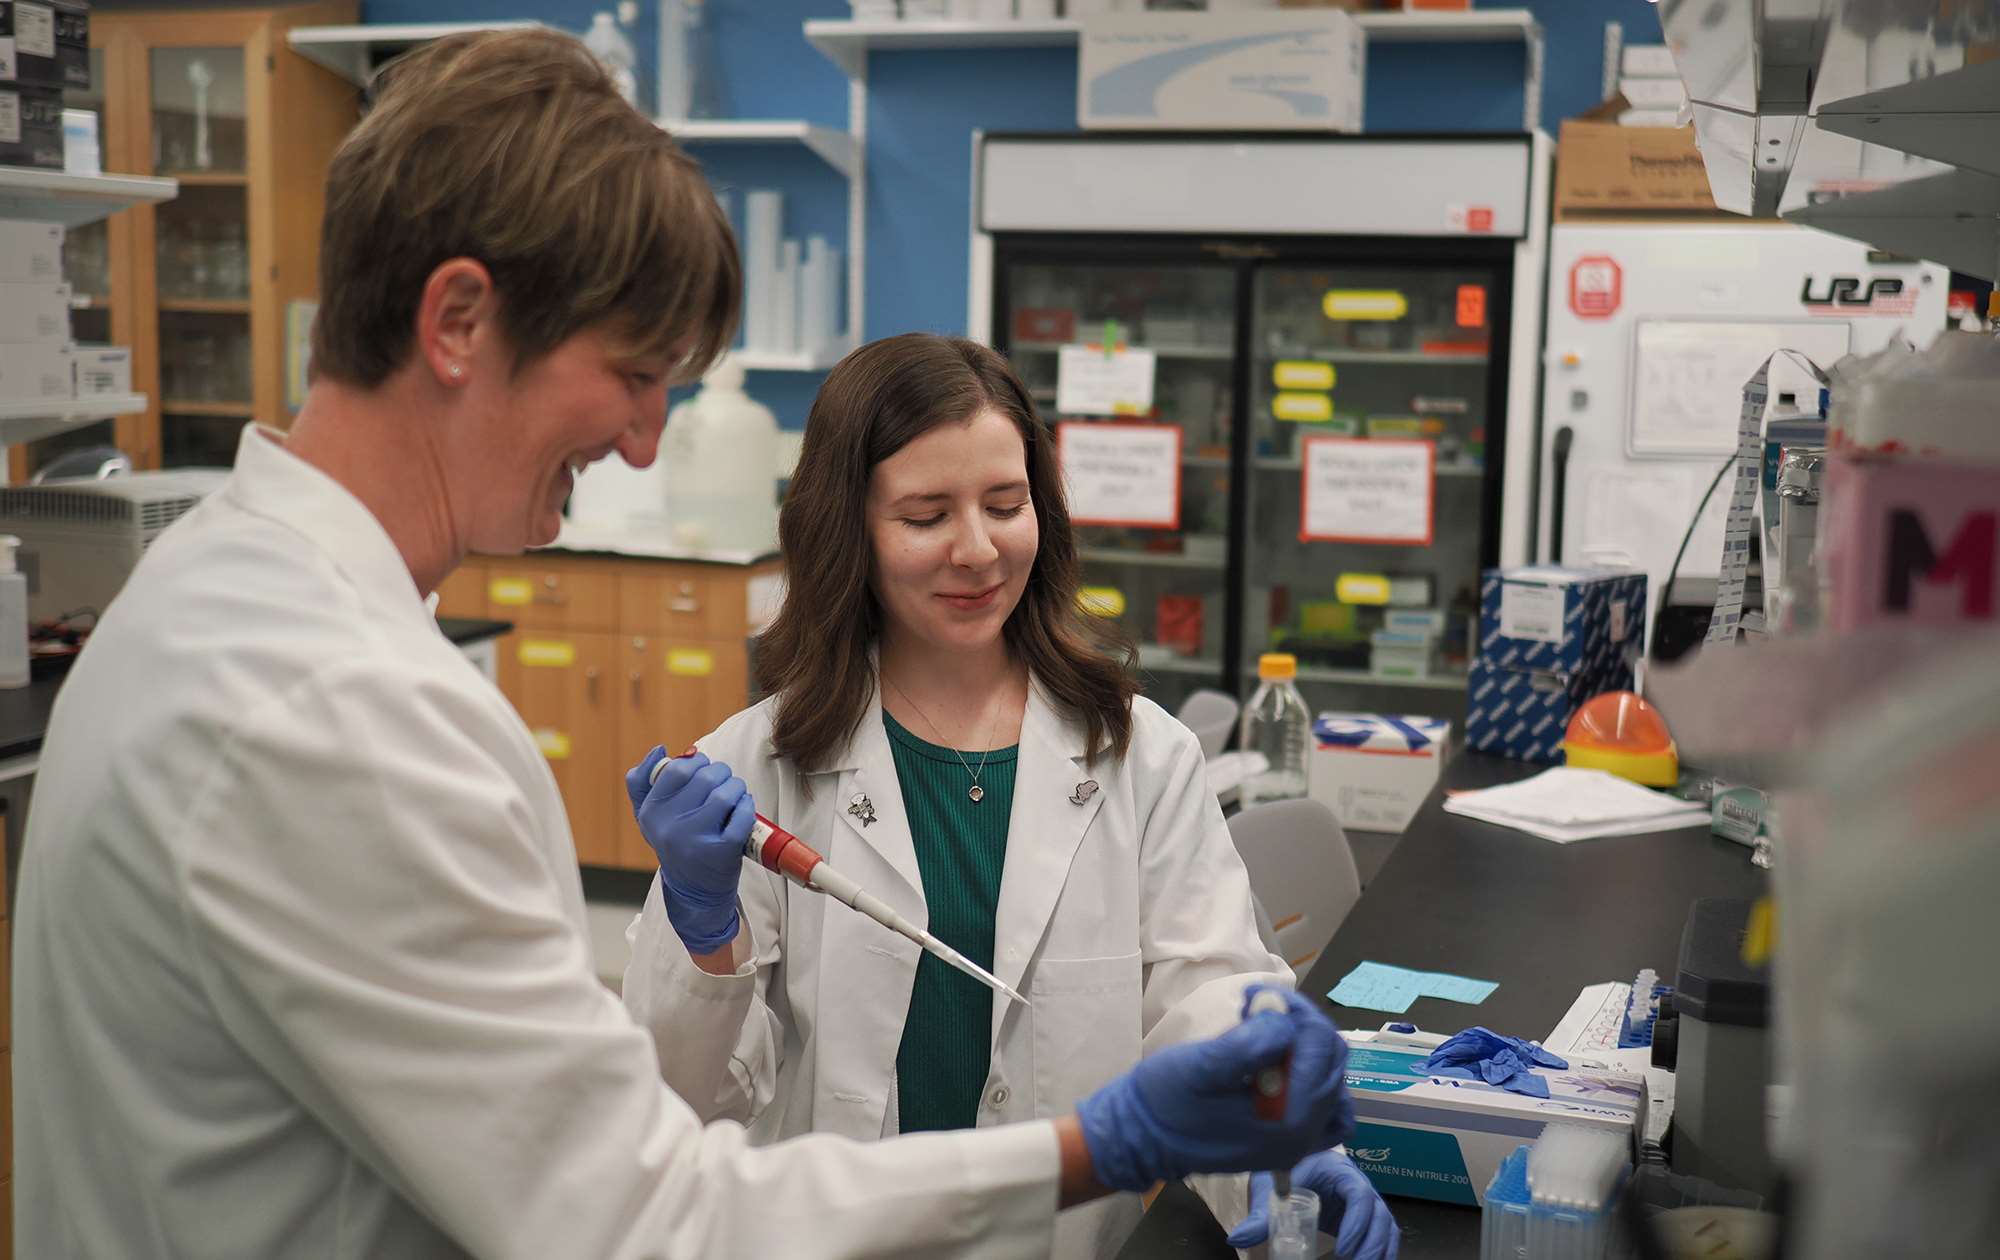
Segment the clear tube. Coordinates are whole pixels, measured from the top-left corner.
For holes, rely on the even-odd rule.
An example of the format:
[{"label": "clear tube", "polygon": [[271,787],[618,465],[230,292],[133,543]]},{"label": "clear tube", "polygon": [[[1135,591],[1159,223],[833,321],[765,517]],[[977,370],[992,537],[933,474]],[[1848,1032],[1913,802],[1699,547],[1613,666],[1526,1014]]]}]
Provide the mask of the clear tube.
[{"label": "clear tube", "polygon": [[1311,1260],[1317,1253],[1318,1228],[1320,1205],[1319,1197],[1312,1189],[1294,1188],[1282,1198],[1273,1195],[1268,1251],[1271,1260]]}]

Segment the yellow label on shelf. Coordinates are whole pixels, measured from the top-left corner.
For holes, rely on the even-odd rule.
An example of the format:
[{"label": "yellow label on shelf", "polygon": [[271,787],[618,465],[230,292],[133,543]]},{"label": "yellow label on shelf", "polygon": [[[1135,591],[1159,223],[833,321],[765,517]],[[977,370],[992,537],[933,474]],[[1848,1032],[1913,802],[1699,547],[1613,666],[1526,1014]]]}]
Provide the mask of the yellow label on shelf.
[{"label": "yellow label on shelf", "polygon": [[575,645],[567,640],[522,639],[517,646],[517,659],[522,666],[564,668],[574,665],[576,657]]},{"label": "yellow label on shelf", "polygon": [[488,593],[490,601],[497,604],[518,606],[530,604],[533,598],[533,586],[529,580],[517,578],[496,578],[489,581]]},{"label": "yellow label on shelf", "polygon": [[1336,584],[1336,597],[1343,603],[1359,605],[1387,605],[1390,595],[1390,583],[1386,575],[1349,573],[1340,575]]},{"label": "yellow label on shelf", "polygon": [[1330,290],[1323,297],[1323,311],[1328,319],[1343,321],[1351,320],[1380,321],[1399,320],[1407,314],[1408,304],[1405,294],[1392,290]]},{"label": "yellow label on shelf", "polygon": [[1303,634],[1329,636],[1349,636],[1355,632],[1356,615],[1352,606],[1337,601],[1307,600],[1300,603],[1300,629]]},{"label": "yellow label on shelf", "polygon": [[666,668],[671,675],[693,677],[708,677],[716,671],[713,653],[705,649],[677,648],[668,650],[666,658]]},{"label": "yellow label on shelf", "polygon": [[546,728],[538,728],[533,733],[538,747],[546,759],[552,761],[561,761],[570,758],[571,744],[569,737],[564,732]]},{"label": "yellow label on shelf", "polygon": [[1329,390],[1334,387],[1336,375],[1334,366],[1330,363],[1308,360],[1282,360],[1275,364],[1273,370],[1273,383],[1278,389],[1293,390]]},{"label": "yellow label on shelf", "polygon": [[1119,588],[1103,586],[1080,587],[1077,596],[1078,609],[1087,615],[1108,619],[1122,616],[1126,610],[1127,604],[1125,594]]},{"label": "yellow label on shelf", "polygon": [[1331,397],[1325,394],[1295,393],[1280,393],[1273,397],[1272,410],[1275,418],[1282,421],[1309,422],[1318,422],[1330,420],[1334,414]]}]

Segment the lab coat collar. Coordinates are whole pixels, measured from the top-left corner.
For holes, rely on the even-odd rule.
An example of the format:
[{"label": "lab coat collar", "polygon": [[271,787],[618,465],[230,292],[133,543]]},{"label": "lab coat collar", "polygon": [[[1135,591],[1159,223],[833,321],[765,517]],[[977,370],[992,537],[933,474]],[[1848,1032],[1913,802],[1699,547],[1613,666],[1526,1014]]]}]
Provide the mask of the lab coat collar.
[{"label": "lab coat collar", "polygon": [[[835,812],[849,834],[881,858],[905,885],[906,894],[887,898],[901,912],[915,911],[919,922],[925,921],[921,876],[880,704],[879,687],[871,694],[859,726],[841,754],[826,770],[813,773],[814,790],[833,790]],[[828,856],[837,866],[844,865],[833,853]],[[868,809],[858,807],[865,799]]]},{"label": "lab coat collar", "polygon": [[405,562],[379,521],[354,495],[327,474],[287,451],[283,433],[250,423],[242,430],[234,471],[218,493],[243,510],[297,531],[330,557],[373,610],[421,618],[435,627]]}]

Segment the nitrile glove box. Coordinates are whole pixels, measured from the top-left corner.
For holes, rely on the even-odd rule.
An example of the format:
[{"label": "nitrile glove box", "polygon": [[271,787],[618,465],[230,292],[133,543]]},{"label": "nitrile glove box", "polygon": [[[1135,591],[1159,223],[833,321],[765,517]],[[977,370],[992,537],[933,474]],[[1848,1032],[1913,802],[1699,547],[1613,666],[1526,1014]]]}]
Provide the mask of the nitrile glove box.
[{"label": "nitrile glove box", "polygon": [[1349,1049],[1344,1078],[1354,1105],[1355,1129],[1346,1144],[1349,1154],[1378,1191],[1477,1207],[1501,1162],[1519,1145],[1536,1140],[1547,1122],[1557,1120],[1613,1130],[1627,1136],[1643,1131],[1646,1086],[1642,1077],[1597,1070],[1537,1068],[1533,1073],[1547,1081],[1551,1096],[1544,1100],[1477,1081],[1429,1075],[1421,1067],[1431,1051],[1426,1047],[1375,1043],[1376,1033],[1344,1033]]},{"label": "nitrile glove box", "polygon": [[1534,566],[1504,570],[1487,570],[1482,578],[1478,657],[1493,665],[1585,676],[1606,673],[1622,660],[1629,664],[1640,650],[1646,605],[1646,574],[1624,569]]},{"label": "nitrile glove box", "polygon": [[1313,723],[1314,742],[1308,753],[1308,796],[1332,809],[1344,829],[1401,833],[1434,789],[1448,756],[1451,727],[1449,720],[1431,717],[1325,712]]},{"label": "nitrile glove box", "polygon": [[1349,14],[1335,9],[1290,12],[1154,13],[1088,17],[1081,28],[1077,120],[1085,129],[1290,130],[1351,133],[1361,131],[1365,46],[1362,32]]},{"label": "nitrile glove box", "polygon": [[1472,663],[1468,683],[1466,746],[1473,750],[1535,763],[1552,764],[1562,761],[1561,745],[1573,714],[1586,700],[1606,692],[1633,688],[1632,666],[1621,658],[1608,671],[1582,676],[1496,664],[1480,657]]}]

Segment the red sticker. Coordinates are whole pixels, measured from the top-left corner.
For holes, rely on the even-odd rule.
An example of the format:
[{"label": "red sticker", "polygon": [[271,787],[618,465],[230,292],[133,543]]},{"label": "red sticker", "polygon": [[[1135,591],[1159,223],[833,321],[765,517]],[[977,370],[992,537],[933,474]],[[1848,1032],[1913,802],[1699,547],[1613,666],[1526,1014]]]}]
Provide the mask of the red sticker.
[{"label": "red sticker", "polygon": [[1622,272],[1616,261],[1607,256],[1594,255],[1579,258],[1572,266],[1569,278],[1569,301],[1572,312],[1580,318],[1593,319],[1607,318],[1616,313],[1622,302]]},{"label": "red sticker", "polygon": [[1466,227],[1469,232],[1484,233],[1492,232],[1494,225],[1494,209],[1489,206],[1472,206],[1467,209]]},{"label": "red sticker", "polygon": [[1462,285],[1457,288],[1456,317],[1458,326],[1464,328],[1482,328],[1486,321],[1486,289],[1480,285]]}]

